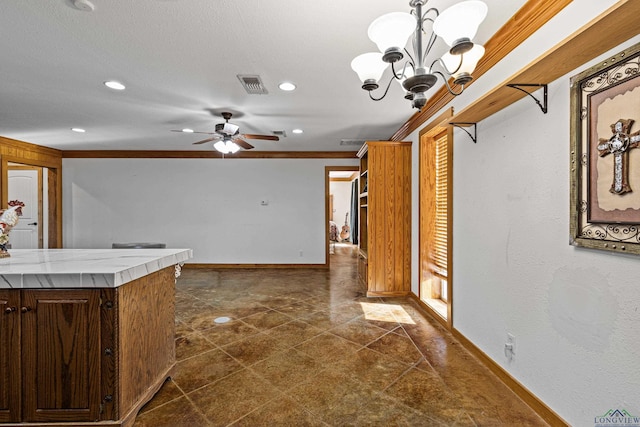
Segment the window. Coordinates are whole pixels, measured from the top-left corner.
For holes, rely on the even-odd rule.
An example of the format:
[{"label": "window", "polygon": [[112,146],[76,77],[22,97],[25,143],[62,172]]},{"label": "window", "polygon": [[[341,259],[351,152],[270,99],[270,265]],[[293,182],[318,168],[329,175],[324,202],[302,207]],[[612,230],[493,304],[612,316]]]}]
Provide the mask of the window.
[{"label": "window", "polygon": [[[442,126],[426,127],[420,134],[420,250],[419,292],[420,300],[449,327],[451,326],[451,283],[451,189],[452,161],[451,130]],[[442,118],[436,122],[442,123]]]}]

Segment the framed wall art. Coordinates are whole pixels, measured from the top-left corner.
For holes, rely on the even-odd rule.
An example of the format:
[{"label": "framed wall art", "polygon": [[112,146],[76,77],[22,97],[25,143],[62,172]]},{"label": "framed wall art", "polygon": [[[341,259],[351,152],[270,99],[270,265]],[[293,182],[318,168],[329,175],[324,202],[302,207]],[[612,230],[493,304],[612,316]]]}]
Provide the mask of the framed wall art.
[{"label": "framed wall art", "polygon": [[571,156],[570,175],[571,179],[570,240],[571,245],[621,252],[640,254],[640,44],[637,44],[571,78]]}]

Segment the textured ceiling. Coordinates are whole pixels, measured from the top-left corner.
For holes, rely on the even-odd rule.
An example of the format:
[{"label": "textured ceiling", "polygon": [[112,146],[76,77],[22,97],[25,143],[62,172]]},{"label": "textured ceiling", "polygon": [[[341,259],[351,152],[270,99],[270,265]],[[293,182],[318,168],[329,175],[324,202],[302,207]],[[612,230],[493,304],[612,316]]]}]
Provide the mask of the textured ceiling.
[{"label": "textured ceiling", "polygon": [[[369,100],[349,62],[359,54],[376,49],[365,33],[371,21],[386,12],[410,10],[407,0],[325,0],[321,1],[277,0],[91,0],[96,10],[87,13],[73,8],[71,0],[1,0],[0,5],[0,135],[64,150],[212,150],[211,144],[191,145],[205,136],[171,132],[186,127],[205,132],[212,132],[221,111],[231,111],[241,132],[266,134],[283,130],[288,134],[278,142],[251,140],[259,151],[354,151],[357,147],[339,145],[342,139],[387,139],[414,113],[398,85],[394,83],[387,98],[377,103]],[[483,44],[526,2],[522,0],[486,0],[490,12],[476,39]],[[260,74],[268,95],[248,95],[239,83],[236,74]],[[104,88],[103,81],[118,80],[128,87],[121,93]],[[294,82],[299,88],[293,92],[281,92],[277,86],[284,80]],[[428,5],[444,9],[456,0],[431,0]],[[70,132],[71,127],[85,128],[86,134]],[[294,127],[304,129],[302,136],[291,133]],[[443,44],[435,47],[442,53]]]}]

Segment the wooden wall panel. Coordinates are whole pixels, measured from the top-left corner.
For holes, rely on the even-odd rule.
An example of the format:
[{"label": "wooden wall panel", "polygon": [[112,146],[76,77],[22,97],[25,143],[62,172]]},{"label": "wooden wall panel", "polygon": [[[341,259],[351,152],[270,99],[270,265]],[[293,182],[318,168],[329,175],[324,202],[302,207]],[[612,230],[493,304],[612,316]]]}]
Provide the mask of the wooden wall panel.
[{"label": "wooden wall panel", "polygon": [[411,144],[395,142],[367,142],[369,191],[368,204],[368,261],[367,284],[369,296],[384,296],[405,295],[410,292],[410,285],[411,193]]},{"label": "wooden wall panel", "polygon": [[[168,376],[175,363],[175,271],[173,265],[117,288],[119,335],[118,356],[119,364],[118,381],[120,386],[119,407],[138,412],[140,400],[149,396],[149,386],[155,384],[159,389],[158,379]],[[120,418],[125,418],[129,414],[119,413]]]}]

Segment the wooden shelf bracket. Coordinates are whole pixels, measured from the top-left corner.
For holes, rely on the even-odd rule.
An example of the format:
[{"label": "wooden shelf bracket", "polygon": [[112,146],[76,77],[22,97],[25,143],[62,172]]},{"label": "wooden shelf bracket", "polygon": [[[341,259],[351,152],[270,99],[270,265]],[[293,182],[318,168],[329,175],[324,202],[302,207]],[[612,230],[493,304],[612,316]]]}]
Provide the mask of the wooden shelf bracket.
[{"label": "wooden shelf bracket", "polygon": [[[459,122],[450,122],[449,124],[453,126],[461,129],[468,134],[471,139],[473,143],[477,143],[477,123]],[[473,126],[473,135],[465,128]]]},{"label": "wooden shelf bracket", "polygon": [[[507,84],[507,86],[521,91],[533,98],[544,114],[546,114],[548,110],[548,88],[547,84]],[[543,87],[543,104],[529,91],[523,88],[526,87],[534,87],[538,88]]]}]

